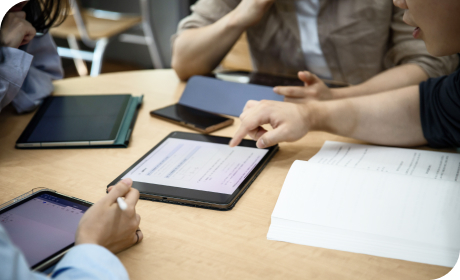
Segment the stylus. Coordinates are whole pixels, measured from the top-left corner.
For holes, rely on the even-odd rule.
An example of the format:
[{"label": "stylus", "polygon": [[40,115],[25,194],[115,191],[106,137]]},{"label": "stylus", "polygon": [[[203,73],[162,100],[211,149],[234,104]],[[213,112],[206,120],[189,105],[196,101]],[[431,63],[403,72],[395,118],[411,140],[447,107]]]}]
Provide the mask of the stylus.
[{"label": "stylus", "polygon": [[127,209],[127,205],[123,198],[122,197],[118,197],[117,199],[117,203],[118,203],[120,209],[123,211]]}]

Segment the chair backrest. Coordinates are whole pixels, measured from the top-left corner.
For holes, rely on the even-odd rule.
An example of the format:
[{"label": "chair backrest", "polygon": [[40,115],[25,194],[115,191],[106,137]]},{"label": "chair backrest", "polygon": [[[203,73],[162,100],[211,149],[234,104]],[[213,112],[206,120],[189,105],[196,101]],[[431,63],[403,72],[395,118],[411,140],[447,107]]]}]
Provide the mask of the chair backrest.
[{"label": "chair backrest", "polygon": [[81,37],[81,40],[88,46],[94,47],[95,46],[95,42],[90,38],[88,30],[82,15],[82,8],[81,4],[79,0],[71,0],[72,12],[72,14],[74,18],[79,32]]}]

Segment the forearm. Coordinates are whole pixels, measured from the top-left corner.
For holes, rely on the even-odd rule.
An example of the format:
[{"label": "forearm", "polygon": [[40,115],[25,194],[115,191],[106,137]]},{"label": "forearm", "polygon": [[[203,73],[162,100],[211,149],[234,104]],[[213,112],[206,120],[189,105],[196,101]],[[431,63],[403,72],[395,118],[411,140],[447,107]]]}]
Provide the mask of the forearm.
[{"label": "forearm", "polygon": [[387,70],[358,85],[352,86],[345,88],[332,89],[332,95],[334,99],[344,98],[358,96],[373,94],[388,91],[394,90],[414,85],[418,85],[419,83],[428,79],[428,76],[424,70],[419,66],[415,64],[404,64]]},{"label": "forearm", "polygon": [[184,30],[175,41],[173,47],[172,62],[172,66],[181,80],[185,80],[194,75],[205,74],[210,72],[215,69],[247,27],[234,22],[234,10],[213,24],[199,28]]},{"label": "forearm", "polygon": [[419,86],[411,86],[405,88],[368,96],[338,100],[319,102],[314,102],[305,105],[311,109],[310,120],[312,124],[312,130],[318,130],[358,139],[377,144],[395,146],[415,146],[428,143],[424,138],[420,118],[420,111]]}]

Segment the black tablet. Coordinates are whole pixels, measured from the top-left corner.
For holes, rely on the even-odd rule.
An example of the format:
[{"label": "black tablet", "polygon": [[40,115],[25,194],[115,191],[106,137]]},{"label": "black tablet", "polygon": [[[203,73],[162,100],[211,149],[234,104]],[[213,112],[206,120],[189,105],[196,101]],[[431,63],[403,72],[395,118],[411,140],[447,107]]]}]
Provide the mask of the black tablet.
[{"label": "black tablet", "polygon": [[133,187],[139,190],[141,199],[145,199],[222,210],[230,210],[278,150],[278,145],[264,149],[258,149],[253,140],[243,140],[239,146],[232,148],[227,145],[231,138],[180,132],[173,132],[164,139],[112,182],[108,186],[112,185],[124,178],[130,178],[134,181]]},{"label": "black tablet", "polygon": [[66,196],[52,191],[40,191],[30,196],[0,210],[0,223],[5,229],[10,239],[23,253],[31,269],[42,271],[55,263],[74,245],[76,232],[80,219],[86,211],[92,204],[75,198]]},{"label": "black tablet", "polygon": [[90,95],[68,96],[54,96],[46,98],[16,143],[16,147],[20,148],[35,147],[89,146],[110,145],[115,142],[132,96],[129,94],[118,94],[114,95]]}]

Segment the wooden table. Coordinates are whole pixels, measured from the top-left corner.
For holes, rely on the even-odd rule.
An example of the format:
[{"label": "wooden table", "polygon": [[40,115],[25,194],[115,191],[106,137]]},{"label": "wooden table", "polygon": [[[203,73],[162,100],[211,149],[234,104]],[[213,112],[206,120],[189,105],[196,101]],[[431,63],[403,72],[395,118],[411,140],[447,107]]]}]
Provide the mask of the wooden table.
[{"label": "wooden table", "polygon": [[[308,160],[320,149],[325,140],[331,140],[361,143],[355,140],[324,133],[312,132],[298,142],[280,144],[280,150],[232,210],[224,212],[140,200],[136,208],[142,218],[141,227],[144,234],[144,242],[118,255],[133,279],[357,279],[435,279],[447,274],[449,268],[378,257],[267,240],[266,236],[270,223],[270,218],[289,168],[295,159]],[[104,149],[16,150],[14,144],[34,114],[18,115],[9,107],[0,114],[0,204],[36,187],[47,187],[68,195],[95,202],[105,195],[105,186],[172,131],[191,131],[181,127],[150,117],[148,111],[177,102],[185,84],[180,82],[172,70],[150,70],[101,75],[97,77],[78,78],[56,81],[55,86],[55,95],[78,94],[130,93],[136,95],[145,94],[144,103],[135,126],[130,145],[127,149]],[[233,126],[217,131],[215,135],[232,136],[240,124],[237,119]]]}]

